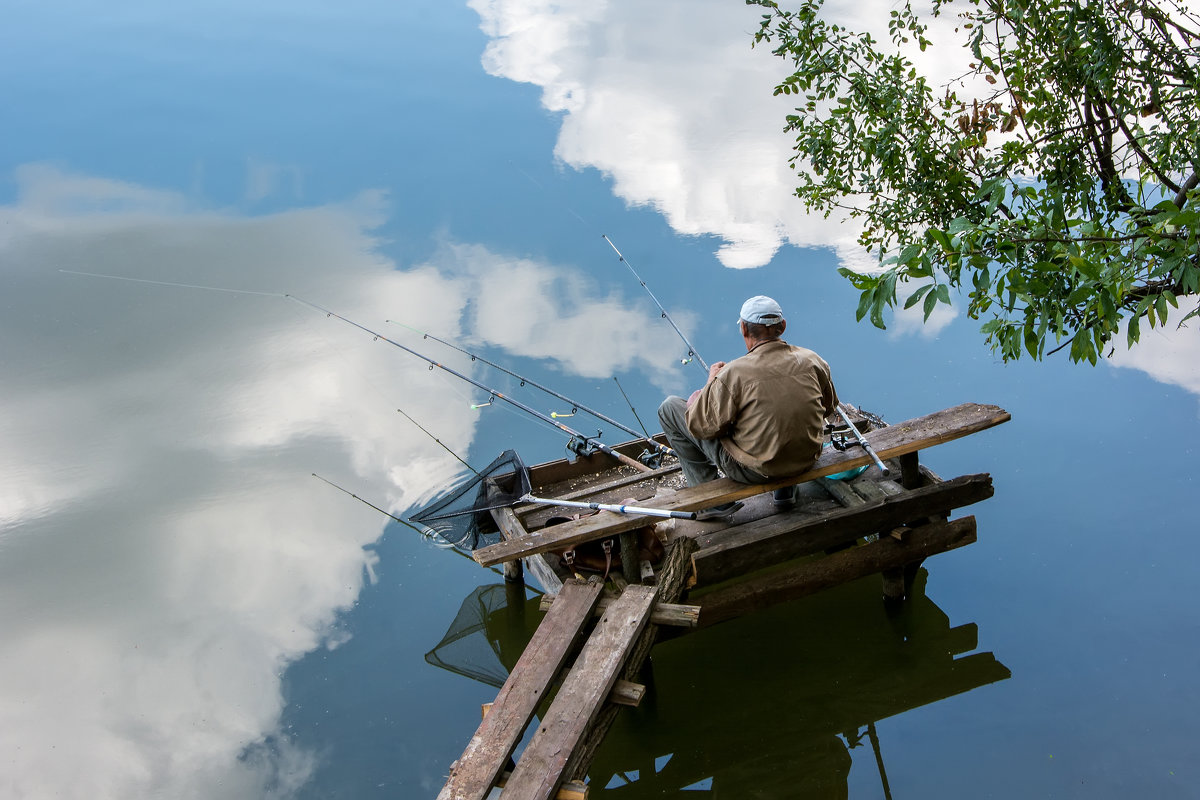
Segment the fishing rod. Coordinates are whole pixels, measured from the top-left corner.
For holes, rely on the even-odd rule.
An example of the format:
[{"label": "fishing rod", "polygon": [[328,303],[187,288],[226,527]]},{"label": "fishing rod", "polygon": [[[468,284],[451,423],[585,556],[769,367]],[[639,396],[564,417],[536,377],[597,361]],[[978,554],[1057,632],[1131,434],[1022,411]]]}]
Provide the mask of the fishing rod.
[{"label": "fishing rod", "polygon": [[397,408],[397,411],[403,415],[419,429],[428,436],[443,449],[474,474],[479,474],[470,464],[465,461],[439,439],[426,429],[402,409]]},{"label": "fishing rod", "polygon": [[685,364],[695,359],[707,373],[709,367],[699,355],[694,347],[670,316],[665,308],[649,288],[646,283],[608,237],[602,233],[602,237],[618,255],[620,261],[625,264],[643,288],[659,308],[662,316],[671,326],[682,340],[688,349],[687,357],[680,361]]},{"label": "fishing rod", "polygon": [[594,436],[588,436],[502,393],[381,334],[319,305],[290,294],[285,296],[353,326],[428,363],[431,370],[436,367],[488,393],[494,399],[500,399],[542,421],[547,423],[572,437],[572,442],[567,446],[581,456],[587,456],[592,449],[598,450],[641,472],[652,472],[651,468],[632,458],[614,450]]},{"label": "fishing rod", "polygon": [[528,384],[565,402],[571,404],[573,410],[570,415],[552,412],[550,416],[555,419],[572,415],[578,409],[633,436],[641,438],[655,448],[659,455],[675,455],[671,449],[627,426],[558,392],[531,379],[522,376],[504,367],[445,340],[395,320],[386,320],[419,334],[424,338],[431,339],[455,350],[469,357],[474,361],[479,361],[504,373],[520,381],[522,386]]},{"label": "fishing rod", "polygon": [[[890,473],[889,468],[881,461],[870,442],[866,440],[846,414],[840,402],[836,405],[836,411],[856,439],[856,443],[866,451],[883,476],[887,477]],[[836,449],[844,450],[849,446],[843,439],[840,444],[831,438],[831,442]]]},{"label": "fishing rod", "polygon": [[693,520],[697,518],[697,512],[684,512],[673,510],[660,509],[621,504],[610,504],[537,497],[530,494],[526,494],[519,498],[519,502],[529,502],[538,504],[585,509],[609,511],[616,513]]},{"label": "fishing rod", "polygon": [[[311,475],[390,518],[407,526],[424,538],[430,539],[435,538],[445,541],[436,530],[427,526],[423,530],[409,521],[394,515],[375,505],[333,482],[315,473]],[[472,560],[470,555],[463,553],[454,547],[444,548],[449,549],[457,554]],[[498,574],[503,574],[499,569],[492,567],[490,570]]]}]

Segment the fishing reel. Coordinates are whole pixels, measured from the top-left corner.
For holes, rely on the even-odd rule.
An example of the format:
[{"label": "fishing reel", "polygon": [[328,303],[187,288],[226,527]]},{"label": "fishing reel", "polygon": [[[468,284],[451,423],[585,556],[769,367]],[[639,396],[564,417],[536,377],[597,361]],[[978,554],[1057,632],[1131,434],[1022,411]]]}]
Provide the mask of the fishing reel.
[{"label": "fishing reel", "polygon": [[[599,447],[595,444],[591,438],[572,437],[566,444],[567,451],[574,454],[579,457],[586,458],[599,451]],[[603,431],[598,430],[595,438],[598,439],[601,435]]]},{"label": "fishing reel", "polygon": [[830,436],[830,445],[836,450],[841,451],[845,451],[854,446],[861,446],[860,442],[856,440],[851,440],[849,431],[844,429],[840,430],[832,424],[827,424],[825,430],[826,434]]},{"label": "fishing reel", "polygon": [[662,466],[663,454],[660,450],[652,450],[649,448],[645,448],[636,459],[652,469],[657,469]]}]

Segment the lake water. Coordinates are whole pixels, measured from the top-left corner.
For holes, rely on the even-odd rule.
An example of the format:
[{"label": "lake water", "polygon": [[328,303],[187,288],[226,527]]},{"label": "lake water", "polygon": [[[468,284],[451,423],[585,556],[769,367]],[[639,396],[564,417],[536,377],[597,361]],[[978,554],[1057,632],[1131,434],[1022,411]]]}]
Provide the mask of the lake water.
[{"label": "lake water", "polygon": [[[595,763],[593,797],[854,797],[1200,797],[1195,538],[1200,415],[1200,337],[1190,330],[1143,333],[1144,345],[1093,367],[997,362],[964,317],[940,313],[928,327],[897,317],[887,333],[853,322],[856,295],[834,269],[855,259],[850,228],[807,218],[788,194],[787,141],[778,130],[787,106],[769,92],[781,65],[748,46],[754,11],[719,0],[556,4],[493,2],[75,3],[8,3],[0,36],[0,377],[0,795],[17,798],[433,797],[537,619],[536,600],[506,596],[499,576],[395,523],[314,476],[400,514],[451,484],[464,468],[396,409],[401,409],[475,467],[513,446],[529,464],[564,456],[564,437],[500,404],[474,410],[488,395],[294,299],[327,307],[549,412],[570,410],[394,323],[453,340],[615,417],[632,421],[613,376],[647,422],[662,396],[696,387],[704,376],[601,234],[609,234],[709,362],[738,355],[734,318],[745,296],[777,297],[790,317],[788,337],[827,358],[842,397],[898,421],[971,400],[1010,410],[1011,423],[929,452],[923,460],[943,476],[990,471],[997,495],[977,508],[979,543],[929,560],[924,595],[898,616],[886,615],[871,580],[667,643],[655,650],[651,701],[622,715]],[[489,623],[456,643],[442,640],[457,620]]]}]

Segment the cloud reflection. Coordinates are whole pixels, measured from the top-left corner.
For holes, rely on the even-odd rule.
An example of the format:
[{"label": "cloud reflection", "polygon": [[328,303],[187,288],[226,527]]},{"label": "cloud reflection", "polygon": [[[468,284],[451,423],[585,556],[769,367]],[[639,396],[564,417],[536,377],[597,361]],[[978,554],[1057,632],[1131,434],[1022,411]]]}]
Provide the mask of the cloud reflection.
[{"label": "cloud reflection", "polygon": [[634,206],[650,206],[663,214],[674,229],[687,235],[716,234],[725,240],[716,255],[727,268],[764,266],[784,244],[832,247],[844,263],[864,269],[876,264],[855,242],[859,230],[853,225],[836,225],[807,214],[793,194],[794,176],[788,166],[793,141],[781,128],[795,100],[771,95],[785,65],[766,50],[749,48],[757,16],[742,5],[719,0],[690,0],[686,3],[643,3],[633,0],[568,4],[531,3],[526,0],[470,0],[490,41],[482,63],[491,74],[541,86],[544,107],[563,115],[555,156],[577,169],[594,167],[612,178],[615,193]]},{"label": "cloud reflection", "polygon": [[1131,350],[1125,346],[1125,328],[1114,339],[1114,353],[1108,360],[1111,365],[1142,370],[1158,381],[1178,386],[1195,395],[1200,395],[1200,334],[1197,320],[1191,320],[1182,329],[1179,324],[1187,310],[1196,306],[1196,296],[1179,297],[1180,309],[1171,308],[1166,325],[1152,329],[1143,321],[1139,343]]},{"label": "cloud reflection", "polygon": [[[0,656],[0,749],[5,756],[5,794],[17,797],[225,797],[285,795],[313,770],[314,755],[295,749],[275,730],[283,707],[280,678],[288,663],[319,646],[337,646],[336,616],[354,603],[374,564],[368,546],[384,527],[378,514],[319,486],[311,471],[352,486],[357,493],[402,508],[439,490],[461,467],[394,410],[401,406],[457,452],[466,452],[479,417],[447,396],[475,397],[472,390],[355,330],[280,296],[220,292],[66,275],[66,269],[259,293],[293,293],[375,327],[388,317],[560,362],[563,371],[589,375],[637,366],[655,354],[641,337],[654,319],[623,312],[546,264],[505,260],[477,246],[449,245],[450,263],[402,272],[380,255],[373,231],[386,216],[386,198],[369,192],[351,202],[249,218],[193,208],[177,194],[43,166],[19,171],[17,201],[0,209],[0,357],[6,381],[0,408],[0,612],[7,639]],[[541,291],[566,293],[569,304],[545,298]]]}]

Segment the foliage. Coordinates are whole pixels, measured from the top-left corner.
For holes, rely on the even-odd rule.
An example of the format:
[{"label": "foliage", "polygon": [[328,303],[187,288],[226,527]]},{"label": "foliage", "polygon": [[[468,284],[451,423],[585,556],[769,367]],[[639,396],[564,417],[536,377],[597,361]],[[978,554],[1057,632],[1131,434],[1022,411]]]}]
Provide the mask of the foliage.
[{"label": "foliage", "polygon": [[[826,19],[823,0],[804,0],[790,11],[769,0],[745,0],[767,10],[754,37],[795,67],[774,91],[801,100],[785,127],[795,134],[796,193],[810,210],[847,215],[862,224],[861,244],[880,256],[880,272],[841,271],[861,292],[857,315],[882,328],[884,306],[922,304],[926,320],[937,305],[951,303],[951,292],[967,292],[969,317],[980,320],[987,341],[1005,360],[1045,356],[1049,336],[1069,347],[1071,360],[1094,362],[1126,320],[1128,344],[1138,342],[1141,322],[1162,326],[1182,298],[1190,306],[1200,291],[1200,245],[1197,238],[1200,158],[1200,19],[1171,0],[935,0],[930,16],[921,17],[907,4],[890,12],[889,45]],[[941,23],[962,46],[962,68],[950,82],[936,86],[917,67]],[[1200,314],[1200,303],[1184,319]]]}]

